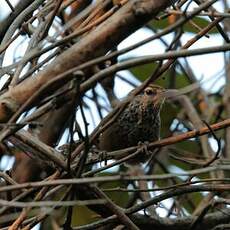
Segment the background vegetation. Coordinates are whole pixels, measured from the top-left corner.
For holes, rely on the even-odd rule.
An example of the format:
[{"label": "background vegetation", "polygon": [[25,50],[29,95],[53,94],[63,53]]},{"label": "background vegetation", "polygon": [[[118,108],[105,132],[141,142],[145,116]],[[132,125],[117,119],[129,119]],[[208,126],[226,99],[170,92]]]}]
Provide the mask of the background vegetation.
[{"label": "background vegetation", "polygon": [[[0,112],[0,163],[1,167],[0,208],[0,229],[30,229],[39,224],[39,229],[201,229],[230,229],[229,195],[230,145],[230,107],[229,29],[229,2],[225,0],[160,0],[124,0],[120,1],[102,0],[95,1],[87,0],[21,0],[14,6],[10,0],[4,0],[11,11],[0,23],[0,73],[1,77]],[[132,175],[124,164],[128,157],[134,157],[144,149],[141,145],[112,152],[99,151],[95,146],[100,133],[109,128],[124,107],[124,100],[119,100],[116,86],[127,96],[129,88],[143,89],[151,81],[168,89],[176,89],[176,96],[166,101],[161,112],[162,127],[160,141],[148,143],[145,150],[153,154],[148,164],[142,165],[145,175]],[[189,56],[200,55],[218,52],[223,52],[225,69],[214,77],[215,81],[210,91],[203,89],[195,70],[191,68]],[[160,42],[165,51],[152,55],[120,56],[149,42]],[[123,49],[116,48],[123,40],[140,28],[151,33],[151,36]],[[222,40],[222,45],[196,49],[192,46],[204,37],[208,38],[215,37]],[[216,63],[205,62],[207,70],[219,61],[217,57]],[[225,79],[225,86],[217,87],[221,77]],[[216,3],[221,7],[221,11],[216,9]],[[192,38],[185,42],[186,35]],[[14,158],[13,167],[9,165]],[[142,197],[143,192],[148,198]]]}]

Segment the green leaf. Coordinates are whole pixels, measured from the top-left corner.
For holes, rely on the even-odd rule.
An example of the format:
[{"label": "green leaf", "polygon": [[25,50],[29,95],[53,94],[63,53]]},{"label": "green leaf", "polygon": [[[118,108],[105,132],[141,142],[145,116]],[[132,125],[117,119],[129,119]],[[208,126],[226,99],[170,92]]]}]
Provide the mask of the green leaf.
[{"label": "green leaf", "polygon": [[[129,194],[128,192],[118,191],[105,191],[105,192],[110,198],[111,199],[118,205],[122,207],[125,207],[129,199]],[[111,182],[103,182],[99,184],[100,188],[103,189],[123,188],[126,188],[128,184],[126,182],[120,181],[115,181]],[[106,176],[110,176],[115,175],[117,174],[107,172],[105,173],[98,174],[101,176],[103,175]]]},{"label": "green leaf", "polygon": [[102,217],[96,213],[92,211],[88,208],[85,206],[75,206],[73,209],[72,222],[72,226],[78,226],[88,224],[96,221],[100,219]]},{"label": "green leaf", "polygon": [[162,107],[160,115],[161,117],[161,137],[167,137],[171,135],[170,128],[172,124],[172,123],[176,116],[179,111],[179,108],[173,105],[166,101]]},{"label": "green leaf", "polygon": [[[152,75],[157,67],[156,63],[149,63],[151,64],[147,64],[140,66],[134,67],[130,69],[130,73],[138,80],[142,82]],[[174,83],[176,89],[182,88],[190,84],[186,76],[183,74],[177,72],[176,74],[175,81],[175,85]],[[157,84],[165,88],[169,88],[171,80],[169,71],[167,71],[155,81],[155,84]]]},{"label": "green leaf", "polygon": [[[148,28],[153,30],[154,31],[157,29],[163,29],[170,25],[169,24],[168,18],[164,18],[166,19],[158,20],[153,20],[149,22],[148,27]],[[192,19],[193,24],[194,23],[202,29],[209,25],[210,23],[211,22],[204,17],[196,17]],[[183,27],[184,32],[197,33],[199,32],[199,29],[195,27],[195,26],[190,23],[192,22],[187,22]],[[209,30],[209,34],[217,34],[218,32],[216,28],[213,28],[210,32]]]}]

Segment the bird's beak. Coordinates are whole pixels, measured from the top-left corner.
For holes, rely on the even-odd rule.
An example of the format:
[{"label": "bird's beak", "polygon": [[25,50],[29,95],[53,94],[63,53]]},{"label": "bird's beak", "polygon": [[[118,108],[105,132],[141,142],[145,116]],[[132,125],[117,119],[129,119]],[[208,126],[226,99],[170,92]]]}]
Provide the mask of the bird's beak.
[{"label": "bird's beak", "polygon": [[183,88],[177,89],[167,89],[162,92],[162,96],[166,99],[174,99],[176,97],[187,94],[187,93],[191,92],[200,88],[200,83],[198,82],[199,83],[195,83],[187,86]]},{"label": "bird's beak", "polygon": [[163,98],[168,99],[178,96],[178,90],[172,89],[168,89],[162,92],[162,97],[165,97]]}]

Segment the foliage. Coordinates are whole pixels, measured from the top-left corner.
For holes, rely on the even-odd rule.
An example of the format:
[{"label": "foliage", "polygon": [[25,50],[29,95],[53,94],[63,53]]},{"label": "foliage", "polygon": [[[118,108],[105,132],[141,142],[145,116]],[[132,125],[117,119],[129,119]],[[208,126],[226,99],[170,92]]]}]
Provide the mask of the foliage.
[{"label": "foliage", "polygon": [[[227,84],[223,87],[215,87],[209,92],[200,84],[196,69],[192,68],[189,56],[228,51],[229,45],[192,50],[190,47],[204,37],[217,37],[229,44],[228,34],[229,30],[228,19],[229,15],[226,10],[219,12],[214,8],[216,0],[205,1],[201,0],[186,1],[151,0],[134,2],[130,0],[108,1],[30,0],[20,0],[10,15],[0,22],[0,73],[1,77],[0,114],[1,127],[0,134],[1,165],[0,210],[0,229],[29,229],[40,223],[40,229],[81,229],[114,228],[120,225],[132,229],[216,229],[229,227],[230,219],[229,214],[229,178],[230,138],[228,117],[230,116],[229,101],[230,95],[228,54],[224,56],[226,65],[222,75]],[[130,86],[138,91],[127,92],[128,100],[132,100],[136,93],[150,82],[161,86],[169,92],[174,88],[173,95],[167,97],[161,111],[161,140],[147,143],[140,143],[129,148],[106,152],[98,147],[98,140],[105,130],[112,128],[113,123],[127,104],[125,100],[120,101],[115,92],[124,92]],[[138,47],[132,47],[128,50],[118,50],[118,45],[139,28],[143,32],[148,31],[152,36],[152,48],[158,41],[165,51],[156,55],[146,55],[139,53],[135,56],[124,56],[120,61],[119,56]],[[138,170],[126,165],[127,157],[138,153],[151,155],[151,160],[147,163],[138,165]],[[15,161],[8,174],[4,162],[12,157]],[[227,9],[228,1],[219,1],[223,7]],[[184,35],[192,39],[185,42]],[[137,39],[136,43],[148,41]],[[157,216],[154,220],[151,215]]]}]

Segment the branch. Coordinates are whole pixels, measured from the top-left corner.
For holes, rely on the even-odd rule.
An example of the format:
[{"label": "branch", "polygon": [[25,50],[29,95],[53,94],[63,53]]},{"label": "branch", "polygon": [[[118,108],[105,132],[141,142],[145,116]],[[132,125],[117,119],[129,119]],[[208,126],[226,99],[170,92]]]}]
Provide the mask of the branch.
[{"label": "branch", "polygon": [[166,0],[159,1],[155,0],[141,0],[137,1],[130,1],[122,7],[114,14],[94,30],[87,35],[82,40],[75,44],[65,51],[59,56],[49,65],[42,71],[39,72],[36,77],[27,79],[13,88],[12,90],[7,92],[1,96],[0,100],[7,99],[11,102],[0,103],[0,120],[5,121],[9,119],[9,113],[6,113],[6,106],[11,111],[17,109],[20,105],[43,85],[49,80],[70,69],[98,56],[103,55],[116,46],[125,38],[142,26],[164,9],[170,5],[170,1]]}]

